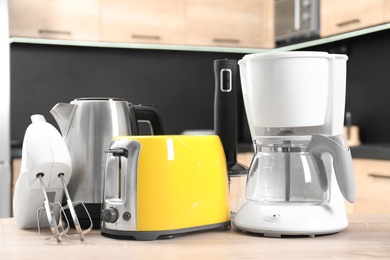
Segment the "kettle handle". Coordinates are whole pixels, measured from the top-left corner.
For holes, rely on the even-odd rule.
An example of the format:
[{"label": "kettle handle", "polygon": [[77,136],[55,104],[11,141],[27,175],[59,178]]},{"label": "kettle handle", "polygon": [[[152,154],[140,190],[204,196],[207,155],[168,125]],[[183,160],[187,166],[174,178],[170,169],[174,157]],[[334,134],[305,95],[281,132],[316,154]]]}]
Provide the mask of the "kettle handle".
[{"label": "kettle handle", "polygon": [[321,159],[322,153],[328,153],[332,156],[333,160],[333,165],[337,181],[341,191],[344,197],[350,202],[354,202],[356,198],[355,181],[351,154],[350,150],[345,141],[343,135],[338,135],[330,137],[323,135],[313,135],[312,141],[310,145],[310,152],[314,157],[317,164],[320,169],[324,169],[324,165]]},{"label": "kettle handle", "polygon": [[[162,120],[159,113],[157,109],[152,106],[146,105],[131,105],[133,108],[135,118],[137,122],[142,121],[146,121],[150,122],[152,134],[156,135],[160,135],[164,134]],[[139,133],[138,125],[136,123],[133,130],[133,135],[138,135]]]}]

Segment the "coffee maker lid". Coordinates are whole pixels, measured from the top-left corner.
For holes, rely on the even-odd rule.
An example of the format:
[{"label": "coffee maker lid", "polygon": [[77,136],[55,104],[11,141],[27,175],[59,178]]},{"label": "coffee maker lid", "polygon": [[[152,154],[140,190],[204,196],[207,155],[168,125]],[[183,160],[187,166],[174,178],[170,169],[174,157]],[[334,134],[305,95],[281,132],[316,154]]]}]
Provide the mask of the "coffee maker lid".
[{"label": "coffee maker lid", "polygon": [[289,51],[279,52],[275,51],[277,52],[269,52],[250,54],[244,56],[242,60],[258,59],[262,59],[273,58],[271,59],[280,58],[336,58],[346,57],[344,58],[347,59],[347,55],[334,54],[330,54],[326,52],[314,51]]}]

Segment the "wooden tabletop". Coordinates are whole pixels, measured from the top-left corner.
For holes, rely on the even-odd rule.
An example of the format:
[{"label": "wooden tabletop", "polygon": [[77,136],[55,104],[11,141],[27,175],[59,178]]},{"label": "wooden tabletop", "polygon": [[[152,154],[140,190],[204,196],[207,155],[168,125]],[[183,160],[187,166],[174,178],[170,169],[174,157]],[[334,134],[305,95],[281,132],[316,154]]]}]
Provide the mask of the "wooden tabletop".
[{"label": "wooden tabletop", "polygon": [[390,215],[349,215],[350,226],[341,233],[311,238],[307,237],[281,238],[269,238],[241,232],[234,228],[227,230],[210,231],[188,234],[170,239],[150,241],[116,240],[101,236],[99,230],[94,230],[87,234],[83,242],[76,239],[65,239],[58,245],[54,239],[46,240],[39,236],[36,230],[21,230],[17,228],[13,218],[0,219],[0,259],[82,259],[86,260],[107,259],[199,259],[205,260],[210,259],[322,259],[377,258],[390,259]]}]

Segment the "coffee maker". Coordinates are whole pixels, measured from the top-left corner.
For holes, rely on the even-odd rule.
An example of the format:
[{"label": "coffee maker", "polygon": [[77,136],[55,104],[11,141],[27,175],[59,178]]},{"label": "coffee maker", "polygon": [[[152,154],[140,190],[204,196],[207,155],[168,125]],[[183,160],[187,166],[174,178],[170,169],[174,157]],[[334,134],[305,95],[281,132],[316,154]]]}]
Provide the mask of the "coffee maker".
[{"label": "coffee maker", "polygon": [[340,232],[348,226],[344,202],[344,198],[350,202],[354,202],[356,196],[354,175],[351,154],[343,135],[347,55],[329,54],[325,52],[300,52],[272,52],[245,55],[239,62],[244,103],[255,152],[249,171],[245,193],[246,201],[238,211],[232,224],[240,230],[264,234],[264,236],[277,237],[293,235],[311,236]]}]

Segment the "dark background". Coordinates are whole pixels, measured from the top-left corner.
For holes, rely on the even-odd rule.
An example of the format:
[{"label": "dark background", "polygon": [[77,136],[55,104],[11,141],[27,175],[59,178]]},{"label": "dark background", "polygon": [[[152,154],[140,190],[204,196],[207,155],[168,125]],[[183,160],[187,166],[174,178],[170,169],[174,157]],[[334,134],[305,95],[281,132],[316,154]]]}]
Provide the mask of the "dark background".
[{"label": "dark background", "polygon": [[[21,146],[25,130],[30,123],[30,116],[36,113],[43,114],[49,122],[57,126],[49,111],[57,102],[69,102],[78,97],[121,97],[134,104],[152,104],[160,111],[167,134],[178,134],[186,130],[194,130],[213,129],[214,83],[213,60],[227,58],[239,60],[246,54],[183,51],[85,47],[11,43],[11,136],[13,147]],[[390,31],[384,31],[309,48],[303,50],[326,51],[332,53],[346,53],[349,57],[347,64],[347,90],[346,111],[352,112],[353,124],[359,125],[361,141],[365,144],[384,147],[390,144],[390,107],[389,103],[390,89],[389,83]],[[241,95],[238,95],[239,107],[238,134],[239,150],[250,146],[250,138]]]},{"label": "dark background", "polygon": [[360,129],[360,137],[363,144],[378,144],[385,145],[390,144],[390,70],[389,64],[390,54],[390,31],[383,31],[334,43],[305,49],[306,50],[322,50],[334,53],[344,53],[348,55],[347,70],[346,111],[352,112],[353,124],[358,125]]},{"label": "dark background", "polygon": [[[215,83],[213,65],[215,59],[240,59],[244,54],[154,50],[81,47],[12,43],[11,51],[11,138],[16,146],[22,142],[25,130],[30,123],[30,116],[35,113],[43,114],[47,121],[57,126],[49,111],[57,102],[69,102],[78,97],[120,97],[134,104],[153,104],[161,114],[166,134],[179,134],[186,130],[211,130],[214,126],[214,99]],[[243,129],[248,129],[246,119],[240,116],[239,125],[244,125]],[[238,79],[239,105],[242,106],[242,100],[240,84]],[[240,130],[240,137],[245,130]],[[241,108],[241,114],[245,111]]]}]

